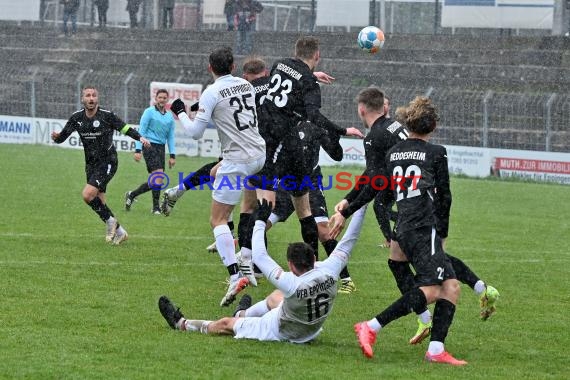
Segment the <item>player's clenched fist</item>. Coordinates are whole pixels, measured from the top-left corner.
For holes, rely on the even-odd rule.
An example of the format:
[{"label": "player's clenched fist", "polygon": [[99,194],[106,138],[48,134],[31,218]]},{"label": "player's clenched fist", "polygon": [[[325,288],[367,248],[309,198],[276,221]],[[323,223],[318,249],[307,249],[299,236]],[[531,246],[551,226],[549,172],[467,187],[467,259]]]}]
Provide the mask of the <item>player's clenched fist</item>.
[{"label": "player's clenched fist", "polygon": [[170,107],[171,111],[177,115],[177,116],[184,112],[186,112],[186,107],[183,101],[179,98],[175,100],[174,100]]}]

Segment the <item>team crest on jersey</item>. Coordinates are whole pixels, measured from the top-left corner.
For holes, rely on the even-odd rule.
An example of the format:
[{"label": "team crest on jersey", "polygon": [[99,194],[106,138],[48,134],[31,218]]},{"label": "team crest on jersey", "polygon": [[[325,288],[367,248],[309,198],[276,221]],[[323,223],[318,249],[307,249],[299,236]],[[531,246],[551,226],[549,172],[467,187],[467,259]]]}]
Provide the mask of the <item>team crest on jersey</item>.
[{"label": "team crest on jersey", "polygon": [[305,133],[303,132],[299,132],[299,136],[301,140],[303,140],[305,136]]},{"label": "team crest on jersey", "polygon": [[93,123],[93,127],[97,128],[98,127],[100,126],[100,122],[97,120],[96,119]]}]

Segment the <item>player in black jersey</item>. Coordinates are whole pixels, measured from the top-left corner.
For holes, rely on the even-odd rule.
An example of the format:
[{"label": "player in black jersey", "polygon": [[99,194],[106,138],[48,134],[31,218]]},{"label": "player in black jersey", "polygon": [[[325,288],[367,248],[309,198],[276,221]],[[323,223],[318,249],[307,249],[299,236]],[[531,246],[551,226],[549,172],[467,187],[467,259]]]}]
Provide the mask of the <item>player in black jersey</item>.
[{"label": "player in black jersey", "polygon": [[51,136],[53,141],[58,144],[64,142],[74,131],[78,132],[84,149],[85,159],[85,167],[87,182],[82,193],[83,199],[99,216],[106,224],[106,241],[115,244],[119,244],[128,238],[127,232],[118,222],[106,203],[106,187],[115,174],[118,167],[118,157],[113,141],[114,131],[119,131],[134,139],[139,141],[146,147],[150,147],[150,142],[118,117],[113,112],[100,108],[98,102],[98,92],[96,88],[89,86],[82,89],[82,101],[84,108],[74,113],[69,119],[61,132],[53,132]]},{"label": "player in black jersey", "polygon": [[[243,65],[243,77],[251,83],[254,87],[256,95],[256,108],[260,133],[266,142],[266,164],[270,163],[263,168],[259,176],[273,177],[273,160],[276,155],[276,150],[280,142],[279,138],[272,130],[271,116],[269,114],[269,108],[265,107],[267,95],[272,85],[271,79],[267,74],[267,67],[264,60],[254,56],[246,59]],[[238,227],[238,239],[241,250],[238,256],[238,262],[241,270],[246,273],[252,270],[250,261],[251,255],[251,235],[253,231],[254,222],[251,216],[254,210],[246,206],[251,202],[242,202],[242,206],[240,212],[240,219]],[[335,78],[323,72],[314,72],[312,74],[316,80],[322,83],[332,83]],[[321,128],[314,128],[316,133],[313,137],[318,140],[320,135],[325,133],[325,130]],[[342,149],[338,143],[338,134],[334,133],[329,140],[336,140],[337,144],[340,149],[340,158],[342,158]],[[334,249],[332,242],[326,244],[326,252],[329,253]],[[317,143],[316,164],[308,163],[311,168],[317,165],[318,161],[318,145]],[[350,279],[347,271],[343,271],[341,277]],[[275,199],[273,189],[268,193]],[[262,187],[261,183],[255,184]]]},{"label": "player in black jersey", "polygon": [[[322,129],[318,129],[322,134],[317,140],[308,145],[306,154],[310,164],[313,169],[310,176],[309,193],[309,197],[311,212],[317,224],[319,240],[328,256],[332,253],[338,243],[336,239],[331,239],[328,224],[328,211],[323,190],[326,180],[324,180],[319,162],[320,148],[322,147],[327,154],[335,161],[341,161],[343,157],[343,149],[340,143],[340,136],[333,132],[328,132]],[[288,193],[283,187],[288,186],[285,184],[279,187],[276,194],[276,204],[267,224],[268,229],[277,223],[286,221],[291,214],[295,211],[291,198]],[[348,294],[355,291],[356,287],[350,275],[347,266],[340,273],[340,283],[338,288],[338,292]]]},{"label": "player in black jersey", "polygon": [[[356,128],[342,128],[329,120],[320,113],[321,95],[319,84],[313,72],[320,59],[319,42],[317,38],[308,36],[297,39],[295,47],[295,57],[276,60],[270,72],[269,86],[262,108],[268,117],[261,121],[267,123],[263,127],[268,137],[266,165],[260,174],[266,177],[277,177],[292,176],[295,180],[291,193],[294,206],[301,225],[303,240],[317,252],[318,248],[318,232],[316,223],[312,215],[309,202],[308,189],[301,186],[304,177],[311,174],[312,169],[305,159],[306,144],[315,128],[321,128],[342,135],[363,136]],[[265,189],[263,197],[275,204],[275,189]]]},{"label": "player in black jersey", "polygon": [[[394,201],[390,191],[379,191],[369,185],[352,190],[335,208],[337,212],[331,219],[331,224],[336,226],[333,230],[333,236],[340,231],[345,220],[349,216],[363,204],[374,198],[376,207],[380,206],[384,209],[376,215],[390,251],[388,265],[399,289],[403,294],[416,286],[413,273],[408,260],[393,235],[390,226],[390,219],[395,216],[390,210]],[[366,126],[371,126],[371,131],[367,136],[364,142],[367,167],[363,174],[369,178],[380,174],[389,182],[390,176],[382,167],[385,163],[385,158],[377,153],[385,152],[401,138],[405,138],[409,132],[402,128],[400,122],[395,123],[387,116],[389,112],[389,103],[381,100],[382,92],[377,88],[371,87],[361,91],[357,98],[360,116]],[[495,288],[488,286],[463,262],[455,257],[448,255],[452,263],[458,279],[472,288],[480,296],[481,312],[481,319],[486,320],[495,310],[494,303],[499,295]],[[429,309],[424,308],[420,310],[414,310],[418,316],[418,329],[409,341],[410,344],[419,344],[430,334],[432,323],[432,317]],[[396,119],[403,123],[405,118],[398,115],[398,111],[406,108],[401,108],[396,111]],[[440,238],[446,238],[447,234],[440,231]],[[384,185],[379,180],[376,187]],[[391,184],[387,184],[386,189],[389,190]],[[387,126],[383,129],[378,127],[382,125]],[[384,117],[378,116],[383,113]]]},{"label": "player in black jersey", "polygon": [[409,138],[393,146],[386,155],[386,171],[391,177],[394,184],[390,189],[398,208],[398,217],[394,231],[396,239],[415,270],[417,287],[407,292],[399,299],[371,320],[355,324],[355,329],[362,351],[368,358],[373,356],[372,345],[375,341],[377,332],[392,321],[435,302],[433,325],[429,347],[425,357],[427,361],[457,365],[466,365],[465,361],[456,359],[445,351],[444,343],[455,312],[455,308],[460,292],[460,287],[451,263],[443,251],[442,240],[439,234],[447,234],[451,197],[447,159],[447,152],[443,146],[435,145],[428,142],[439,118],[436,110],[429,99],[424,97],[417,97],[409,105],[406,111],[406,125],[410,133]]}]

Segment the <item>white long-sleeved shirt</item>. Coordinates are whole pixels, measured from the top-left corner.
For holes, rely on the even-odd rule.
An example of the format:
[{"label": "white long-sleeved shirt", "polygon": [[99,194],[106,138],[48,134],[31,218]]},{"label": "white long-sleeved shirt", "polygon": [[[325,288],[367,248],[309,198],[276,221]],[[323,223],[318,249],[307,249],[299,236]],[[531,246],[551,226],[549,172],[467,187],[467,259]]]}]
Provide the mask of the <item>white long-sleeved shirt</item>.
[{"label": "white long-sleeved shirt", "polygon": [[190,134],[194,139],[200,139],[211,120],[216,127],[221,145],[223,158],[232,162],[242,163],[257,159],[265,156],[265,142],[259,133],[257,123],[257,115],[255,105],[255,91],[252,85],[244,79],[230,75],[226,75],[217,78],[214,83],[205,90],[199,100],[199,108],[193,122],[186,113],[180,113],[179,118],[186,132]]},{"label": "white long-sleeved shirt", "polygon": [[352,250],[359,236],[366,211],[366,205],[354,214],[345,234],[329,257],[323,261],[315,263],[315,268],[299,276],[291,272],[285,271],[268,255],[264,240],[265,223],[261,221],[256,221],[253,234],[252,249],[253,262],[257,265],[271,283],[283,292],[284,300],[280,308],[279,321],[279,330],[283,337],[292,342],[299,343],[307,342],[315,338],[320,332],[321,328],[332,309],[337,293],[337,283],[339,275],[348,262]]}]

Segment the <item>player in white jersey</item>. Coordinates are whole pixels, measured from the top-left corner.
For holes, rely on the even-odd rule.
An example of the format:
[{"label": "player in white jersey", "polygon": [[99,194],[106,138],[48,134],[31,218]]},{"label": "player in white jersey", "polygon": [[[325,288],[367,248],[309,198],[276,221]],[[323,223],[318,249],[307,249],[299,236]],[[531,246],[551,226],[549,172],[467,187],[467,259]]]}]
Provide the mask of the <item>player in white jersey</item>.
[{"label": "player in white jersey", "polygon": [[271,204],[264,199],[257,213],[253,236],[253,261],[277,289],[265,299],[251,306],[251,300],[248,295],[243,296],[234,317],[228,317],[215,321],[187,319],[165,295],[159,298],[159,310],[171,328],[186,331],[197,331],[207,334],[233,335],[237,338],[255,339],[262,341],[287,341],[295,343],[304,343],[314,340],[322,330],[322,326],[332,310],[337,293],[337,282],[342,268],[346,266],[352,250],[359,236],[366,209],[364,207],[355,213],[345,234],[331,255],[323,261],[316,262],[312,248],[307,243],[294,243],[289,245],[287,256],[289,271],[284,271],[267,253],[264,241],[265,222],[271,211]]},{"label": "player in white jersey", "polygon": [[223,161],[217,172],[213,186],[210,222],[215,238],[218,252],[230,275],[229,287],[221,302],[221,306],[227,306],[235,300],[235,296],[253,280],[248,277],[240,277],[236,260],[234,240],[228,224],[228,219],[234,208],[240,201],[242,189],[246,192],[243,200],[254,204],[256,200],[255,190],[243,183],[244,179],[259,172],[265,163],[265,142],[258,131],[254,87],[244,79],[230,75],[235,68],[233,55],[230,48],[225,47],[216,50],[210,54],[208,70],[212,73],[215,82],[204,91],[200,99],[195,119],[191,120],[187,114],[185,104],[179,99],[175,99],[170,108],[179,118],[185,130],[195,139],[201,138],[207,126],[211,121],[216,127],[221,144]]}]

